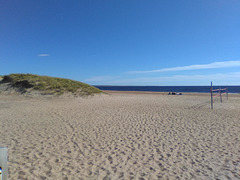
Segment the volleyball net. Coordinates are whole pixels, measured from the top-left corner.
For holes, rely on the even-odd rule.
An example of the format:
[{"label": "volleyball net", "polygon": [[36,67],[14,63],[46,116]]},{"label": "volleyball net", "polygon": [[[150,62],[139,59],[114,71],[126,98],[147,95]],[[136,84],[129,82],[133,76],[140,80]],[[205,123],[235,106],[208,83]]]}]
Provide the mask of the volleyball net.
[{"label": "volleyball net", "polygon": [[212,83],[211,81],[211,86],[210,90],[211,96],[211,109],[213,109],[213,101],[214,103],[213,98],[220,96],[218,97],[220,97],[220,101],[222,104],[222,97],[225,93],[228,100],[228,88],[223,88],[219,87],[219,89],[213,89]]}]

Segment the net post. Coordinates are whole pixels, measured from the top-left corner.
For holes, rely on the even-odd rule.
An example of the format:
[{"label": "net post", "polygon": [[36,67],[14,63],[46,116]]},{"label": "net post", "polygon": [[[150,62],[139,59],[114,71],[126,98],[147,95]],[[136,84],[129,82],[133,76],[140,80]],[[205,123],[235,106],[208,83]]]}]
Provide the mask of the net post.
[{"label": "net post", "polygon": [[212,86],[212,82],[211,81],[211,86],[210,90],[211,96],[211,109],[213,109],[213,99],[212,88],[213,90]]},{"label": "net post", "polygon": [[222,98],[221,91],[221,87],[219,87],[219,89],[220,101],[222,104]]},{"label": "net post", "polygon": [[228,101],[228,86],[226,89],[226,93],[227,99]]},{"label": "net post", "polygon": [[0,180],[7,180],[8,176],[8,170],[7,163],[8,157],[7,148],[5,147],[0,147]]}]

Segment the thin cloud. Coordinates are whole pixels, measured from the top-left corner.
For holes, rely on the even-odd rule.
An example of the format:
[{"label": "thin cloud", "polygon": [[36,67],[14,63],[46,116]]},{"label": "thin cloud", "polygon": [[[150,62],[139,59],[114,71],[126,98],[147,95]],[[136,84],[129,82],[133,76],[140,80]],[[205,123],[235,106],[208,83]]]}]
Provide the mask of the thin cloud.
[{"label": "thin cloud", "polygon": [[170,85],[209,85],[212,80],[215,84],[238,85],[240,82],[240,72],[230,72],[232,73],[227,73],[223,74],[223,73],[210,74],[182,75],[167,76],[159,77],[149,77],[129,78],[124,78],[118,77],[106,78],[102,77],[90,79],[88,80],[94,80],[96,84],[118,85],[161,85],[165,86]]},{"label": "thin cloud", "polygon": [[239,67],[240,65],[240,61],[225,61],[223,62],[216,62],[208,64],[196,65],[182,66],[178,67],[166,68],[156,70],[142,71],[130,71],[127,73],[135,74],[150,73],[161,72],[178,71],[186,71],[191,70],[208,69],[224,68],[231,67]]},{"label": "thin cloud", "polygon": [[39,57],[43,57],[50,56],[49,54],[38,54]]},{"label": "thin cloud", "polygon": [[112,80],[119,78],[118,76],[95,76],[97,77],[93,77],[86,79],[84,80],[90,82],[107,81]]}]

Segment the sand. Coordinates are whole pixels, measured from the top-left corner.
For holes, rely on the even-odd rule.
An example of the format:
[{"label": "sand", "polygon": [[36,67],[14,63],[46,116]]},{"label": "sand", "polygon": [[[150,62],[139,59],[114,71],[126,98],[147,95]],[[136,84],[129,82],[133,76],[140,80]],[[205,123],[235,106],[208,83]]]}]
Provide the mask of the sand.
[{"label": "sand", "polygon": [[205,95],[200,96],[196,95],[169,96],[162,93],[129,93],[117,92],[111,94],[84,98],[50,98],[36,97],[32,98],[13,95],[0,95],[0,146],[7,146],[9,154],[9,179],[86,179],[195,179],[199,180],[212,179],[240,179],[240,96],[230,96],[228,102],[224,96],[222,104],[217,98],[213,110],[210,109],[209,96]]}]

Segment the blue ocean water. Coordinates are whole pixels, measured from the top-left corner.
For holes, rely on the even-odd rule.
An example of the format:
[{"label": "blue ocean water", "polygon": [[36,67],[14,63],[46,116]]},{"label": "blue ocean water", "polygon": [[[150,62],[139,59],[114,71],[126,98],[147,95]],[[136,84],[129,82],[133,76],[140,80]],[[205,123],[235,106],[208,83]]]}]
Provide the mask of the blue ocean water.
[{"label": "blue ocean water", "polygon": [[[124,91],[144,91],[161,92],[179,92],[198,93],[209,93],[210,91],[210,86],[100,86],[96,85],[95,87],[99,88],[101,90],[105,90]],[[221,88],[228,88],[228,92],[231,93],[240,93],[240,86],[221,86]],[[214,86],[213,89],[219,89],[219,86]]]}]

